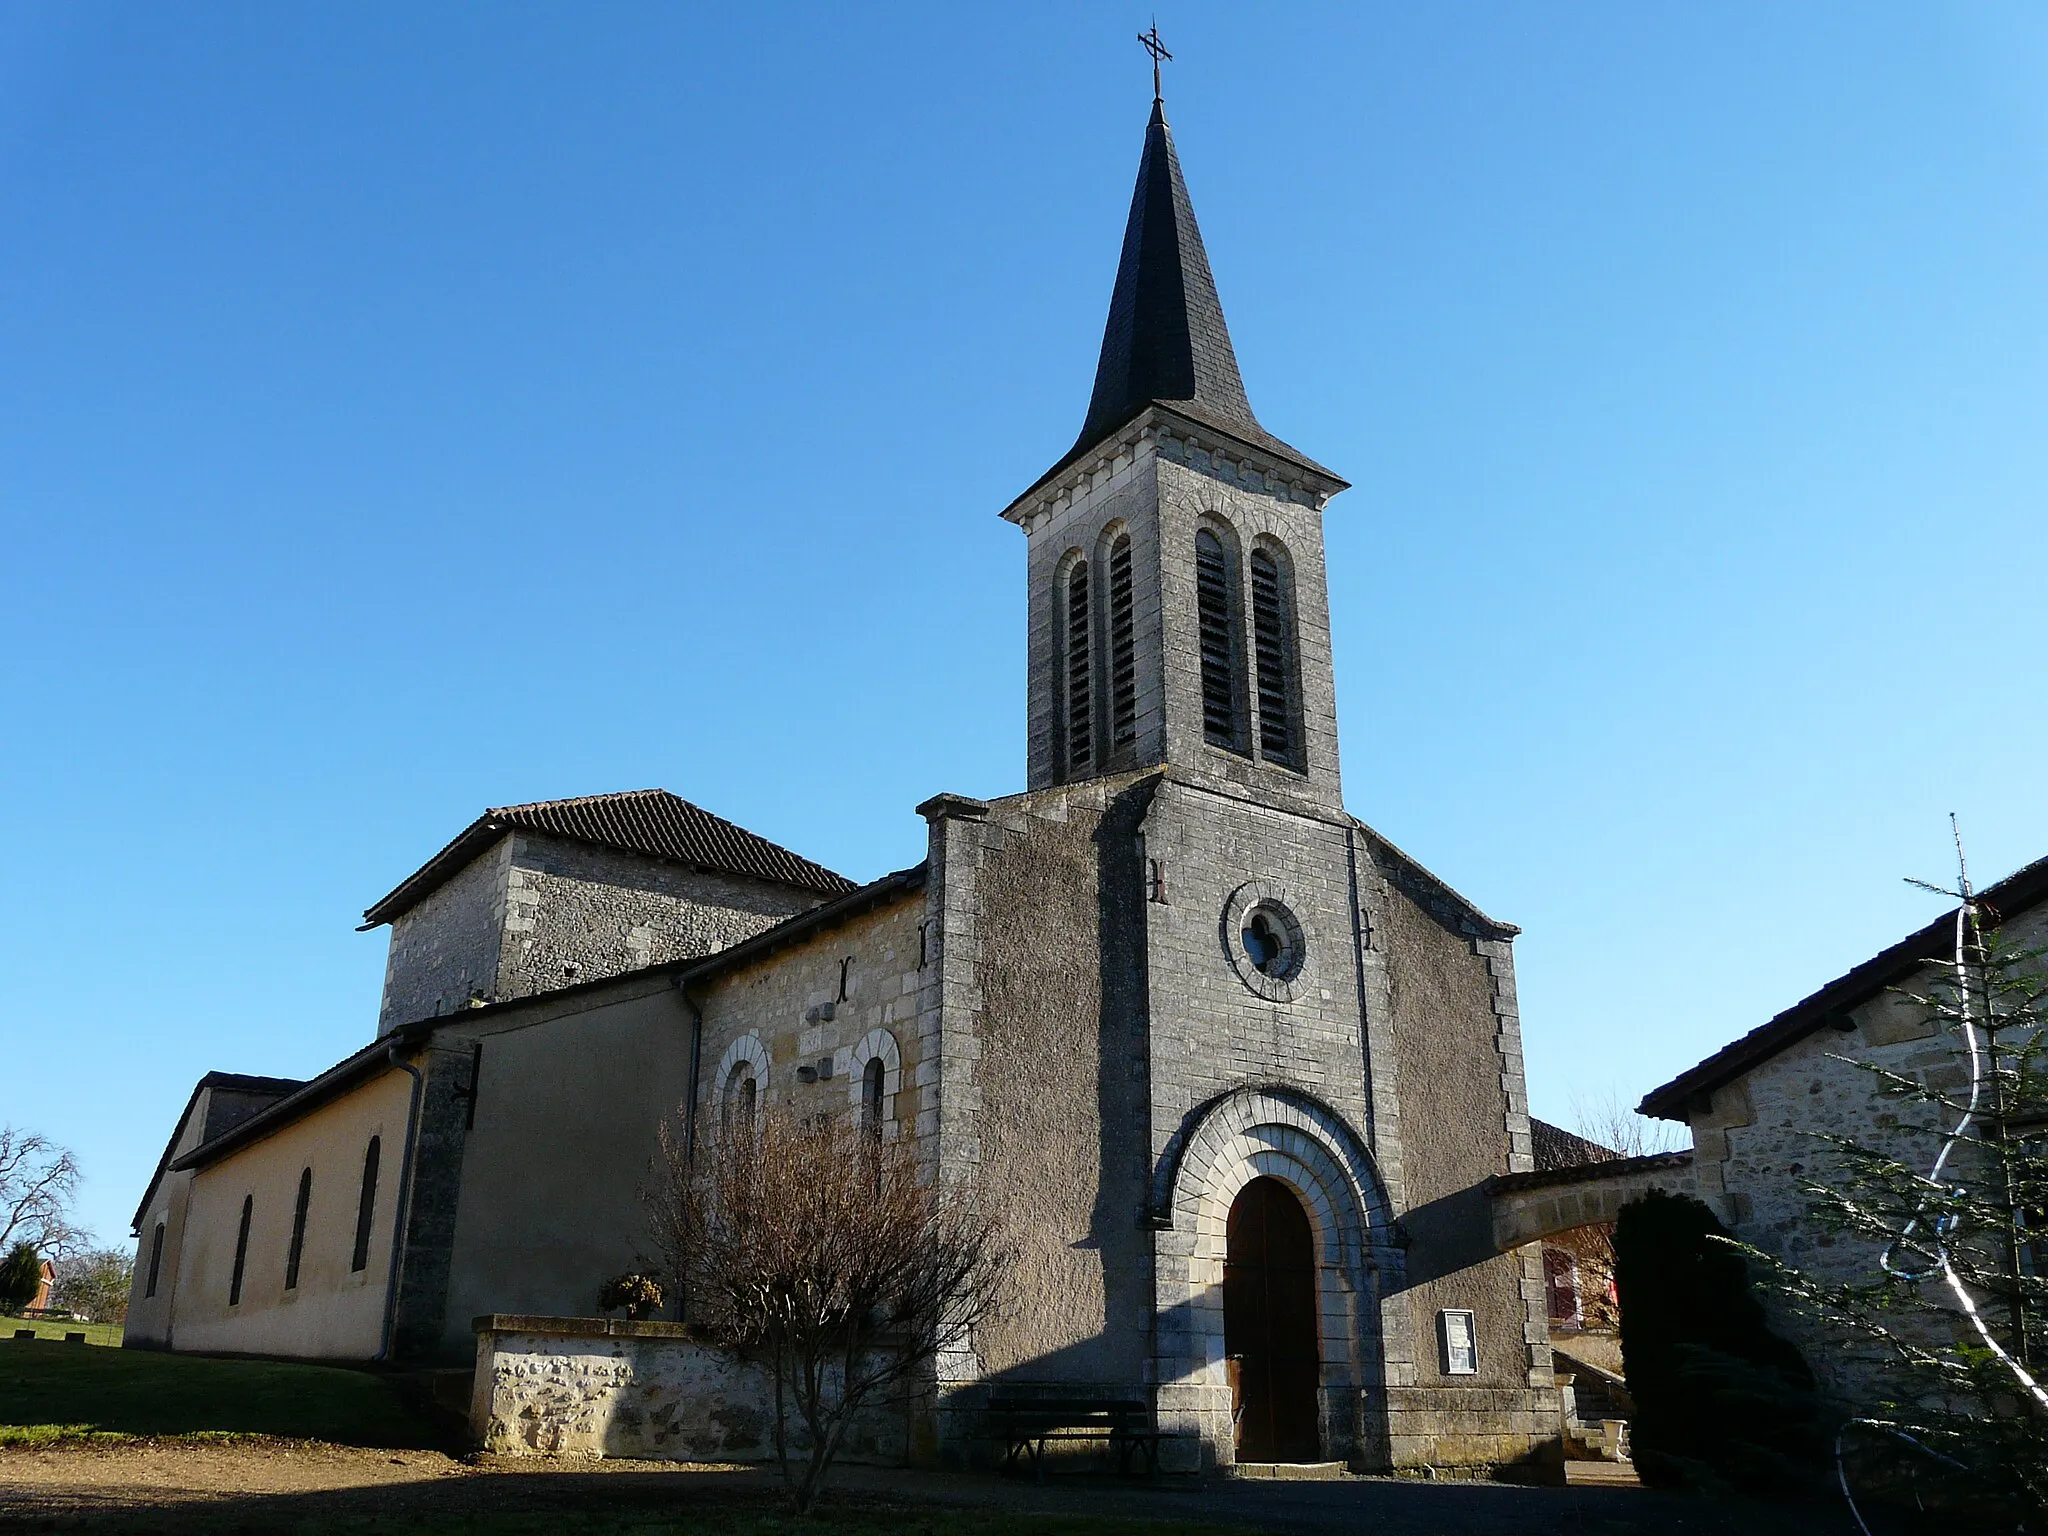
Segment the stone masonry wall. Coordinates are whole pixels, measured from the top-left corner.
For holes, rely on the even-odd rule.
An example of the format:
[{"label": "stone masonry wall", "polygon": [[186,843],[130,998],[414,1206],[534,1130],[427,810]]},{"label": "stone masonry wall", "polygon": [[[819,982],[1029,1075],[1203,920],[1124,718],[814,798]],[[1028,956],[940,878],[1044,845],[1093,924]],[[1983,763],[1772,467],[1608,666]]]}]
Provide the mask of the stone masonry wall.
[{"label": "stone masonry wall", "polygon": [[[769,1460],[775,1456],[773,1380],[761,1364],[713,1344],[681,1325],[582,1318],[500,1317],[480,1320],[470,1428],[477,1448],[504,1456],[573,1455],[716,1462]],[[907,1459],[906,1415],[901,1403],[881,1403],[856,1415],[838,1454],[843,1461],[899,1466]],[[808,1449],[799,1416],[790,1413],[793,1449]]]},{"label": "stone masonry wall", "polygon": [[[1319,503],[1313,494],[1269,476],[1243,454],[1184,431],[1178,436],[1146,426],[1106,449],[1093,472],[1073,471],[1074,484],[1029,520],[1029,784],[1037,789],[1070,777],[1065,731],[1066,619],[1059,580],[1074,556],[1103,567],[1110,534],[1125,528],[1132,541],[1137,740],[1124,758],[1098,752],[1094,773],[1171,762],[1187,771],[1314,809],[1334,812],[1341,804],[1334,689]],[[1193,540],[1205,519],[1227,528],[1238,568],[1236,588],[1241,625],[1248,625],[1246,561],[1261,541],[1281,547],[1291,577],[1297,646],[1297,720],[1305,740],[1307,772],[1259,761],[1251,669],[1245,661],[1239,701],[1248,750],[1243,754],[1209,746],[1203,736]],[[1097,572],[1093,608],[1106,612],[1106,588]],[[1094,649],[1098,664],[1106,654],[1106,632],[1099,624]],[[1098,733],[1107,719],[1106,705],[1097,700]]]},{"label": "stone masonry wall", "polygon": [[[1509,943],[1409,885],[1396,861],[1382,857],[1372,945],[1388,954],[1399,1079],[1407,1207],[1401,1218],[1410,1238],[1404,1299],[1416,1347],[1411,1380],[1391,1393],[1395,1463],[1500,1463],[1521,1459],[1558,1434],[1538,1248],[1497,1254],[1485,1179],[1531,1166]],[[1474,1312],[1479,1373],[1450,1376],[1442,1358],[1439,1315],[1447,1308]]]},{"label": "stone masonry wall", "polygon": [[981,911],[976,1134],[985,1199],[1002,1214],[1017,1246],[1013,1310],[978,1338],[984,1371],[1006,1383],[1142,1396],[1147,1375],[1152,1296],[1149,1239],[1141,1220],[1149,1162],[1142,912],[1137,830],[1155,780],[1128,774],[994,801],[979,834],[981,887],[999,895]]},{"label": "stone masonry wall", "polygon": [[[1931,1164],[1947,1122],[1929,1107],[1881,1097],[1871,1073],[1852,1063],[1863,1062],[1953,1090],[1967,1090],[1960,1039],[1902,993],[1931,995],[1940,973],[1925,967],[1908,980],[1849,1009],[1850,1030],[1823,1027],[1712,1094],[1711,1106],[1691,1115],[1699,1193],[1736,1235],[1786,1262],[1829,1280],[1875,1278],[1877,1253],[1871,1245],[1820,1229],[1810,1218],[1811,1200],[1797,1188],[1801,1178],[1828,1179],[1835,1156],[1816,1134],[1844,1135],[1891,1152],[1924,1172]],[[1824,1341],[1798,1320],[1775,1309],[1774,1325],[1803,1346],[1809,1362],[1834,1391],[1852,1398],[1863,1392],[1867,1378],[1855,1352]],[[2048,907],[2009,920],[2006,937],[2030,948],[2048,941]]]},{"label": "stone masonry wall", "polygon": [[378,1028],[380,1035],[402,1024],[460,1009],[474,992],[489,994],[496,989],[506,914],[505,900],[512,839],[501,839],[392,924]]},{"label": "stone masonry wall", "polygon": [[493,995],[498,1001],[724,949],[822,900],[818,894],[759,880],[718,874],[660,860],[521,831],[513,834],[505,906],[505,937]]},{"label": "stone masonry wall", "polygon": [[864,1062],[879,1051],[885,1062],[884,1136],[908,1135],[922,1104],[918,1015],[924,904],[919,892],[908,892],[896,903],[817,932],[771,957],[718,979],[701,1005],[705,1017],[698,1108],[701,1126],[716,1123],[732,1067],[758,1050],[768,1063],[767,1079],[757,1085],[762,1101],[801,1115],[856,1113]]},{"label": "stone masonry wall", "polygon": [[519,830],[508,834],[393,924],[379,1032],[413,1020],[454,1012],[478,994],[486,1001],[505,1001],[724,949],[824,899],[817,893]]}]

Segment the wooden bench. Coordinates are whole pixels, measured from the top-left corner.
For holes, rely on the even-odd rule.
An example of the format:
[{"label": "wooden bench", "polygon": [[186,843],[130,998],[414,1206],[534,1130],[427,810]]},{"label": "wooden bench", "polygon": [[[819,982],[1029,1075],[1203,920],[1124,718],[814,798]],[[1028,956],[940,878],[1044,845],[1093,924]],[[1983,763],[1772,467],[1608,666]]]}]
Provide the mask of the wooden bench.
[{"label": "wooden bench", "polygon": [[1043,1482],[1045,1446],[1052,1441],[1098,1440],[1106,1442],[1121,1475],[1130,1473],[1134,1456],[1142,1456],[1148,1475],[1157,1474],[1160,1432],[1151,1427],[1148,1405],[1136,1400],[996,1396],[987,1404],[995,1430],[1005,1444],[1004,1472],[1016,1472],[1021,1457],[1028,1460],[1036,1479]]}]

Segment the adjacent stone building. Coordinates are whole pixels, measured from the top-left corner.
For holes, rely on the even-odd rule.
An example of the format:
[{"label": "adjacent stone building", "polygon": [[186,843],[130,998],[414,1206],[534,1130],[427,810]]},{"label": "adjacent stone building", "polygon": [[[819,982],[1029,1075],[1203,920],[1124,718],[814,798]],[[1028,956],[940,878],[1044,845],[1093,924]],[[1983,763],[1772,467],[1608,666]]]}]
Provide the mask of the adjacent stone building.
[{"label": "adjacent stone building", "polygon": [[[1939,1139],[1936,1108],[1883,1096],[1868,1065],[1969,1096],[1962,1043],[1918,998],[1941,996],[1943,962],[1955,956],[1956,915],[1953,909],[1837,978],[1645,1097],[1639,1112],[1688,1124],[1695,1140],[1690,1166],[1665,1175],[1665,1183],[1706,1201],[1737,1236],[1787,1263],[1827,1281],[1875,1279],[1878,1254],[1873,1247],[1814,1223],[1802,1178],[1828,1179],[1834,1155],[1819,1135],[1843,1136],[1914,1164],[1931,1158]],[[2011,944],[2021,952],[2048,948],[2048,858],[2028,865],[1979,894]],[[1832,1390],[1852,1399],[1863,1395],[1863,1354],[1818,1341],[1797,1317],[1783,1316],[1777,1326],[1805,1346],[1809,1362]]]},{"label": "adjacent stone building", "polygon": [[1262,428],[1249,405],[1163,111],[1154,103],[1086,422],[1072,449],[1002,513],[1023,532],[1029,590],[1027,789],[991,800],[941,793],[922,804],[923,851],[908,868],[858,887],[668,795],[607,796],[490,811],[366,916],[393,925],[384,1007],[371,1045],[229,1125],[187,1115],[137,1216],[151,1283],[137,1288],[131,1343],[403,1361],[468,1361],[480,1314],[587,1315],[604,1280],[641,1261],[649,1245],[638,1197],[660,1129],[776,1107],[866,1117],[945,1179],[973,1180],[1021,1243],[1013,1310],[947,1363],[908,1422],[907,1455],[970,1459],[990,1388],[1143,1399],[1210,1462],[1343,1460],[1372,1467],[1508,1463],[1555,1453],[1557,1412],[1537,1251],[1496,1251],[1488,1180],[1531,1168],[1511,927],[1488,916],[1343,808],[1321,518],[1345,481]]}]

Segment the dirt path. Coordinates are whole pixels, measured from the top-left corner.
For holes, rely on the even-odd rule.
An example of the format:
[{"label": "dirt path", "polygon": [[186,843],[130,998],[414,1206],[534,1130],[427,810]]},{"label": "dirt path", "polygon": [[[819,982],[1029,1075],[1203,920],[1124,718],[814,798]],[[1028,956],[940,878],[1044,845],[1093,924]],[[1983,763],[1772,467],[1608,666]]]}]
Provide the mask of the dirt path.
[{"label": "dirt path", "polygon": [[[295,1525],[511,1516],[560,1518],[549,1529],[611,1529],[611,1521],[683,1520],[694,1524],[724,1512],[773,1506],[773,1475],[759,1468],[528,1458],[459,1460],[427,1451],[380,1451],[284,1442],[165,1442],[0,1451],[0,1523],[146,1523],[151,1530],[270,1529]],[[1188,1478],[1150,1484],[1076,1478],[1040,1485],[981,1476],[847,1467],[834,1473],[833,1505],[878,1516],[919,1509],[1197,1521],[1302,1536],[1369,1530],[1376,1536],[1652,1536],[1834,1536],[1836,1511],[1718,1504],[1632,1490],[1558,1489],[1360,1479],[1329,1483],[1262,1483]]]}]

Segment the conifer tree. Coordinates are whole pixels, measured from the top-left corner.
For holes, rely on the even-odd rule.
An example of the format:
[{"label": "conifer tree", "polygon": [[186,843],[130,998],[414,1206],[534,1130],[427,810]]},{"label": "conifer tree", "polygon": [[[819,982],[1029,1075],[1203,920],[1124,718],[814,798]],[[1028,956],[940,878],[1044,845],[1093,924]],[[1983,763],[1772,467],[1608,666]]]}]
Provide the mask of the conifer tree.
[{"label": "conifer tree", "polygon": [[1821,1321],[1838,1350],[1856,1357],[1870,1386],[1838,1440],[1837,1465],[1844,1492],[1901,1491],[2006,1513],[2048,1514],[2048,1083],[2043,1026],[2048,1020],[2048,953],[2007,936],[1993,910],[1972,891],[1959,847],[1958,901],[1952,954],[1933,962],[1935,979],[1926,992],[1900,991],[1937,1021],[1950,1040],[1952,1068],[1909,1073],[1839,1057],[1871,1075],[1877,1092],[1901,1107],[1885,1140],[1815,1133],[1834,1153],[1833,1178],[1801,1180],[1815,1225],[1848,1238],[1876,1257],[1868,1273],[1847,1279],[1815,1276],[1746,1250],[1775,1271],[1776,1284],[1794,1307]]}]

